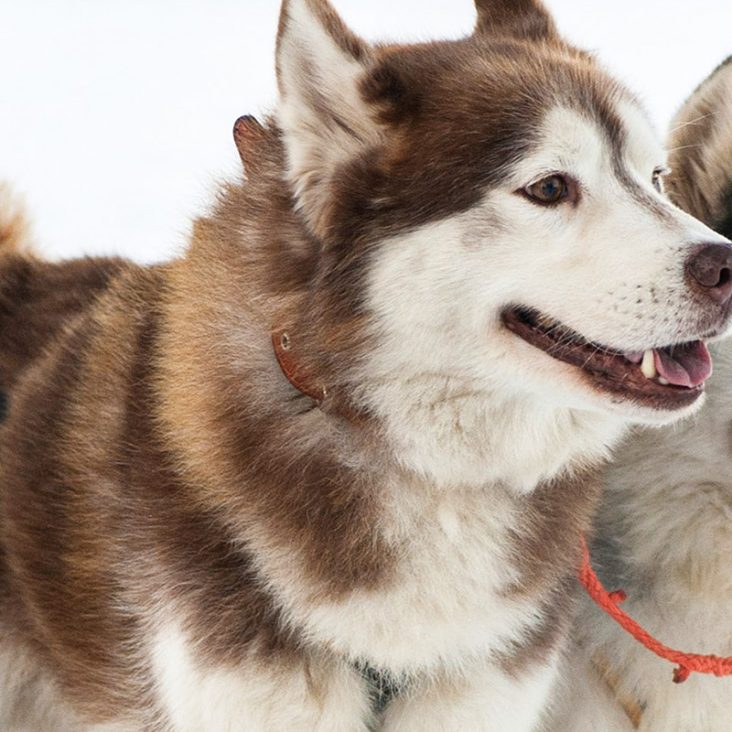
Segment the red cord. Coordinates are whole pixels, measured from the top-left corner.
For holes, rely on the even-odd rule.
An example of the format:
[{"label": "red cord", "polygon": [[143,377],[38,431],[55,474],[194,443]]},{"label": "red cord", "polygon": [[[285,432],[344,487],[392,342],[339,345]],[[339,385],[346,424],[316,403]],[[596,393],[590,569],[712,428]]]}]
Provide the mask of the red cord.
[{"label": "red cord", "polygon": [[658,656],[677,665],[673,677],[674,683],[681,683],[687,680],[692,672],[711,674],[720,677],[732,674],[732,657],[686,653],[675,650],[663,644],[651,635],[618,606],[627,598],[623,591],[609,592],[605,589],[591,566],[589,550],[585,538],[581,537],[582,563],[579,575],[580,581],[593,601],[628,633],[644,646]]}]

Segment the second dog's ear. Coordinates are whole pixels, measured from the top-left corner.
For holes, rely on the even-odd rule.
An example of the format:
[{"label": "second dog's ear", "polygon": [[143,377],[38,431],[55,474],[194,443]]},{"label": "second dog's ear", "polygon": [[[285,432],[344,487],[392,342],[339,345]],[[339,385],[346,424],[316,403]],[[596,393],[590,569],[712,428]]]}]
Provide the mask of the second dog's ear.
[{"label": "second dog's ear", "polygon": [[530,40],[545,40],[552,39],[557,37],[556,27],[552,18],[540,0],[475,0],[477,14],[476,35],[507,36]]},{"label": "second dog's ear", "polygon": [[299,206],[312,229],[318,234],[328,194],[329,181],[337,166],[357,154],[378,139],[378,126],[373,117],[373,112],[362,96],[360,86],[371,56],[371,48],[349,30],[325,0],[285,0],[282,7],[277,43],[277,73],[280,96],[277,120],[283,131],[289,174]]},{"label": "second dog's ear", "polygon": [[674,118],[668,140],[670,174],[667,181],[668,194],[676,204],[728,238],[732,238],[732,57],[714,71],[697,89]]}]

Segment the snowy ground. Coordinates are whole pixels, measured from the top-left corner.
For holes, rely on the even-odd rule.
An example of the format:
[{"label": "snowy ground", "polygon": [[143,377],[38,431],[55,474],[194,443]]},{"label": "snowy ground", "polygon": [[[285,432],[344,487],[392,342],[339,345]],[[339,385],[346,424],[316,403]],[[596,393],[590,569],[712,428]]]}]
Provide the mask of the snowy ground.
[{"label": "snowy ground", "polygon": [[[167,257],[183,245],[189,219],[205,206],[217,178],[233,174],[238,167],[230,129],[238,114],[265,112],[274,101],[273,47],[279,5],[275,0],[0,0],[0,177],[12,181],[25,196],[36,225],[36,236],[45,251],[59,257],[81,253],[123,253],[145,262]],[[728,0],[697,0],[693,3],[658,0],[547,0],[567,38],[598,52],[601,59],[643,96],[659,128],[664,130],[673,112],[699,81],[732,50],[732,3]],[[417,39],[460,36],[470,30],[474,16],[470,0],[333,0],[353,29],[368,38]]]}]

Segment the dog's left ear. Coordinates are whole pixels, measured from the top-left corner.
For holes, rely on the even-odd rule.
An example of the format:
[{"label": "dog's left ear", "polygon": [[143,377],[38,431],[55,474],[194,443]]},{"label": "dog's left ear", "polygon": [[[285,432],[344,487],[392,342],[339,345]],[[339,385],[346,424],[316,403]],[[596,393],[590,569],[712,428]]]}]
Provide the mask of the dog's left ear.
[{"label": "dog's left ear", "polygon": [[258,121],[253,115],[245,115],[238,118],[234,124],[233,135],[236,147],[246,172],[256,171],[257,164],[266,140],[267,131]]},{"label": "dog's left ear", "polygon": [[476,35],[507,36],[535,41],[555,39],[559,37],[553,19],[540,0],[475,0],[477,14]]},{"label": "dog's left ear", "polygon": [[337,167],[366,149],[379,140],[379,127],[370,104],[362,97],[361,84],[371,59],[371,48],[348,29],[326,0],[283,0],[277,43],[277,76],[280,95],[278,113],[278,121],[283,133],[288,162],[288,171],[298,204],[312,230],[321,234],[324,227],[331,179]]}]

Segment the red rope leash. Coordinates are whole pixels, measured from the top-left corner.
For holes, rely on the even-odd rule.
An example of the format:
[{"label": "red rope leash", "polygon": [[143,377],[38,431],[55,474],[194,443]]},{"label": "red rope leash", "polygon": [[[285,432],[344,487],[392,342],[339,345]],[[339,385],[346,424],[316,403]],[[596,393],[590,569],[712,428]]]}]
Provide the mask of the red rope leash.
[{"label": "red rope leash", "polygon": [[681,683],[687,680],[692,672],[711,674],[720,677],[732,674],[732,657],[686,653],[673,649],[663,644],[652,636],[618,606],[627,598],[624,591],[609,592],[605,589],[591,566],[589,550],[585,538],[581,537],[582,563],[579,575],[580,581],[593,601],[628,633],[654,654],[677,665],[673,677],[674,683]]}]

